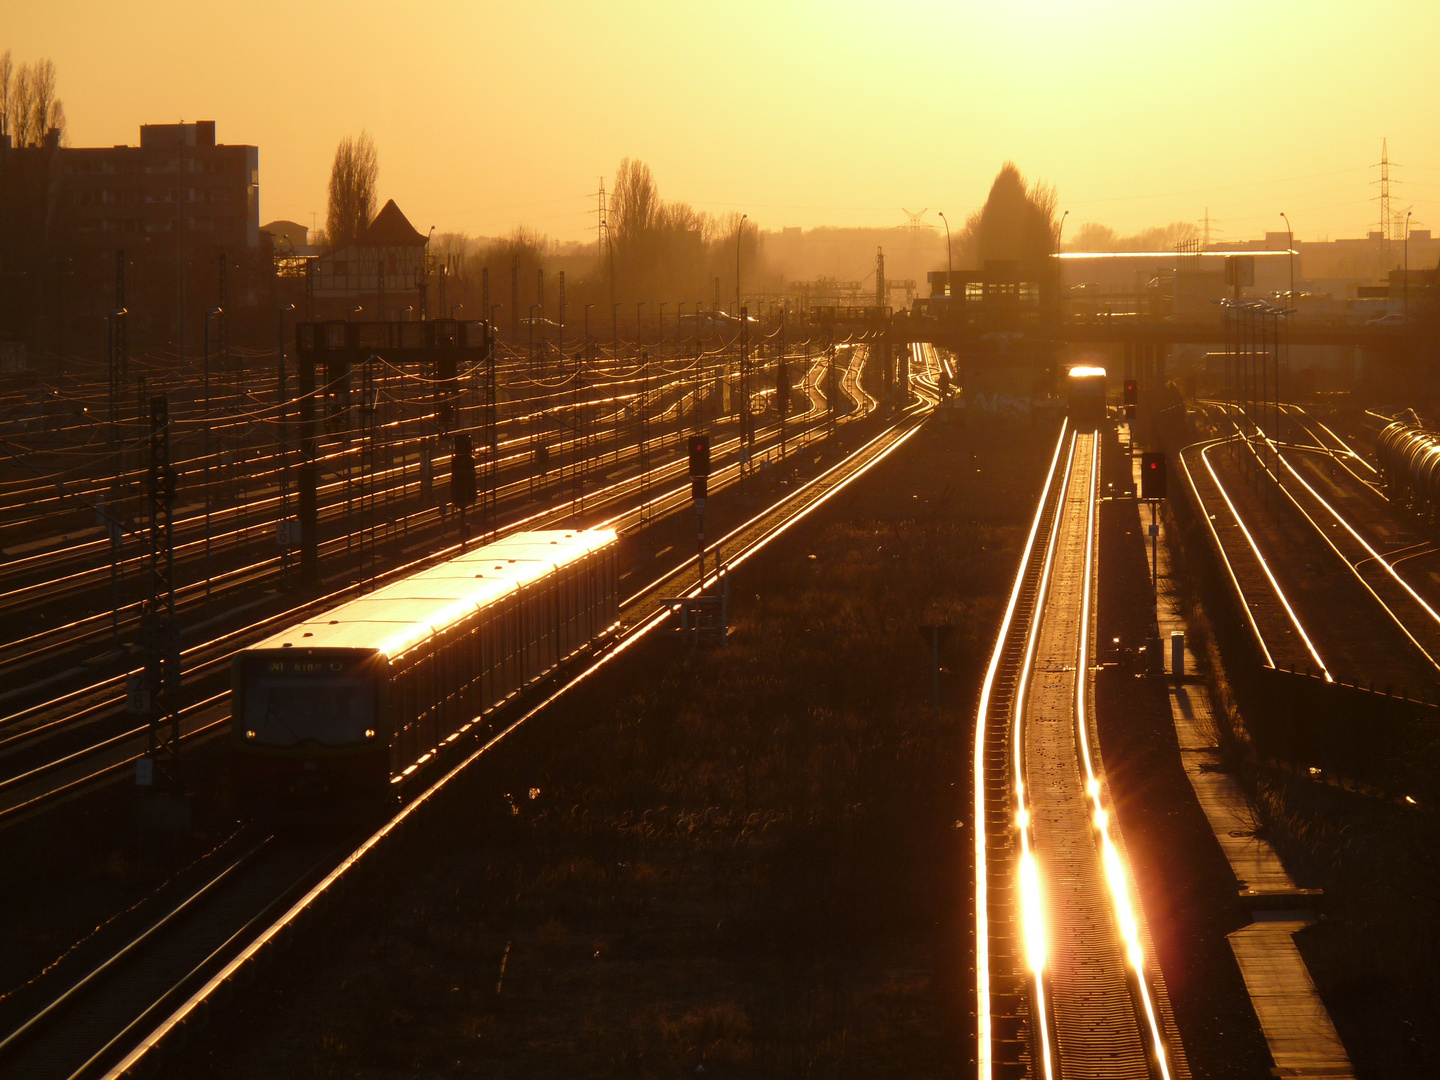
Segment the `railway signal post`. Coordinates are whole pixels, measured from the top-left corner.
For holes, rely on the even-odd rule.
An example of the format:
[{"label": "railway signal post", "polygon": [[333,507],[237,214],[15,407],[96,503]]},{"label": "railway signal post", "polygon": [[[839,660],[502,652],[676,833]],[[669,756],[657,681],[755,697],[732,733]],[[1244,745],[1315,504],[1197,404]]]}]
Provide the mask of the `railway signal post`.
[{"label": "railway signal post", "polygon": [[1141,461],[1141,498],[1150,503],[1152,512],[1148,530],[1151,548],[1152,610],[1156,613],[1153,617],[1150,638],[1147,642],[1147,666],[1152,674],[1164,674],[1164,658],[1158,630],[1158,505],[1160,500],[1166,497],[1167,481],[1166,453],[1157,451],[1142,452]]},{"label": "railway signal post", "polygon": [[147,755],[137,763],[136,782],[142,786],[178,787],[180,724],[177,700],[180,688],[180,660],[178,630],[175,621],[173,514],[177,475],[169,459],[168,399],[162,395],[150,398],[150,459],[146,482],[150,524],[149,596],[141,627],[146,660],[141,693],[138,703],[148,715]]},{"label": "railway signal post", "polygon": [[692,434],[689,440],[689,474],[692,485],[692,494],[697,514],[697,533],[700,580],[702,587],[705,580],[705,545],[704,512],[708,489],[708,476],[710,472],[710,442],[708,434]]},{"label": "railway signal post", "polygon": [[465,510],[476,502],[477,490],[476,469],[473,455],[470,435],[466,433],[455,433],[451,467],[452,500],[459,511],[460,548],[463,552],[468,538]]}]

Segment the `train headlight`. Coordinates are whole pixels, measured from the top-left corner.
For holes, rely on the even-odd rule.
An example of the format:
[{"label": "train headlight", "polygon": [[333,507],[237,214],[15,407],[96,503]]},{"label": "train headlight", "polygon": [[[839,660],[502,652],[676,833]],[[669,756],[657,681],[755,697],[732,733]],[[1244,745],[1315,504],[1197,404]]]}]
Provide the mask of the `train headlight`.
[{"label": "train headlight", "polygon": [[364,734],[365,739],[371,739],[375,737],[376,733],[374,729],[365,729]]},{"label": "train headlight", "polygon": [[251,729],[252,730],[246,730],[245,735],[245,739],[254,739],[258,736],[255,730]]}]

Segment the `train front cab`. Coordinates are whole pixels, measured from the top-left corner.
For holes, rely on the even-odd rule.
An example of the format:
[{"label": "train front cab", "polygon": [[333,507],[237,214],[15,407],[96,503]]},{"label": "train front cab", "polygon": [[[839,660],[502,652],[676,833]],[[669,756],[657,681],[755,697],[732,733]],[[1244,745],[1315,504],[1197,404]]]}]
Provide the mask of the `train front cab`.
[{"label": "train front cab", "polygon": [[1078,430],[1094,430],[1106,421],[1106,371],[1103,367],[1079,365],[1069,369],[1066,379],[1067,409],[1071,424]]},{"label": "train front cab", "polygon": [[308,820],[344,819],[382,804],[388,792],[389,767],[386,736],[383,662],[370,650],[332,649],[294,649],[282,651],[249,651],[236,658],[233,673],[234,707],[232,773],[237,803],[249,816],[262,819],[289,818]]}]

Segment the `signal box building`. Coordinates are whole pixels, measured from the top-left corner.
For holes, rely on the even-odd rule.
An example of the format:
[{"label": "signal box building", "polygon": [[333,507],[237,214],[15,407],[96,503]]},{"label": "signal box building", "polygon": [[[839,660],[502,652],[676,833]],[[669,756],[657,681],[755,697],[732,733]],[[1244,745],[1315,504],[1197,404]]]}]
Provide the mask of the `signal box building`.
[{"label": "signal box building", "polygon": [[428,238],[415,229],[394,201],[390,199],[356,240],[316,258],[312,271],[316,317],[322,319],[347,318],[356,306],[361,307],[363,321],[420,319],[425,306],[424,287]]}]

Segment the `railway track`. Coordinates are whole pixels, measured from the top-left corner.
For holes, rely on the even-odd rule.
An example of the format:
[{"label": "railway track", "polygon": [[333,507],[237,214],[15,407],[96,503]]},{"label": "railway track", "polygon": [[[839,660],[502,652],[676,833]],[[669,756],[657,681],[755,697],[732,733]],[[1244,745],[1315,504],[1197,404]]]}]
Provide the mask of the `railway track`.
[{"label": "railway track", "polygon": [[[1360,467],[1345,460],[1363,461],[1341,438],[1295,409],[1291,418],[1317,442],[1314,446],[1285,445],[1258,428],[1248,436],[1236,424],[1233,436],[1187,447],[1179,457],[1233,584],[1250,618],[1250,627],[1268,666],[1315,670],[1330,682],[1338,665],[1355,666],[1363,647],[1383,650],[1370,658],[1368,677],[1397,650],[1411,654],[1410,671],[1420,679],[1440,677],[1440,599],[1430,597],[1426,576],[1409,577],[1416,560],[1434,554],[1433,546],[1399,522],[1386,520],[1385,506]],[[1294,576],[1297,553],[1306,547],[1290,532],[1282,552],[1262,538],[1274,516],[1251,513],[1249,525],[1240,505],[1250,496],[1238,485],[1224,483],[1211,457],[1221,446],[1239,451],[1251,472],[1333,565],[1344,569],[1343,592],[1329,592],[1323,605],[1332,613],[1340,604],[1369,613],[1363,622],[1304,616],[1318,604],[1283,581]],[[1226,543],[1221,530],[1242,535],[1245,544]],[[1339,463],[1338,474],[1316,468],[1318,461]],[[1368,644],[1356,641],[1357,632],[1378,639]],[[1348,676],[1356,681],[1368,672],[1354,669]],[[1216,405],[1231,416],[1231,406]]]},{"label": "railway track", "polygon": [[996,1077],[1129,1077],[1172,1080],[1189,1074],[1114,815],[1095,732],[1093,685],[1099,444],[1094,433],[1076,433],[1066,425],[1061,432],[980,694],[974,753],[977,1046],[980,1080]]},{"label": "railway track", "polygon": [[[221,1007],[283,934],[320,905],[344,879],[395,838],[401,827],[438,801],[452,782],[513,732],[605,665],[614,662],[669,618],[668,598],[696,594],[717,581],[718,571],[699,583],[694,555],[672,567],[621,603],[621,632],[616,644],[578,664],[540,698],[499,714],[477,717],[466,729],[467,734],[409,780],[400,811],[372,831],[332,844],[298,843],[260,835],[248,836],[170,897],[157,899],[141,930],[120,936],[81,965],[60,965],[32,988],[28,1010],[0,1040],[0,1070],[6,1077],[119,1078],[151,1062],[175,1036],[211,1008]],[[835,464],[723,536],[716,546],[725,552],[730,572],[878,465],[918,431],[929,411],[924,405],[910,409]],[[687,484],[662,496],[679,504],[690,498]],[[623,524],[624,514],[606,524]]]}]

